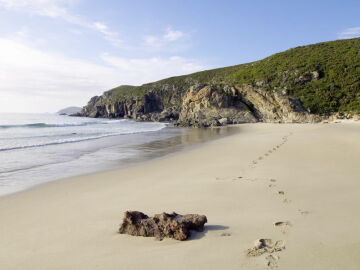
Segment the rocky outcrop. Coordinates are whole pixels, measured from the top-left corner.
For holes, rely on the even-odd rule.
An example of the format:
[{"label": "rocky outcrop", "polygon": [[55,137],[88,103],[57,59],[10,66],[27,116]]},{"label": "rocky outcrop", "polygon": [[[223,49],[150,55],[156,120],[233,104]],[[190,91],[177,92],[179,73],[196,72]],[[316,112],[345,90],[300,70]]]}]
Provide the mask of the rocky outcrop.
[{"label": "rocky outcrop", "polygon": [[159,240],[161,240],[166,237],[182,241],[187,239],[190,235],[190,230],[202,231],[207,220],[206,216],[202,215],[189,214],[187,215],[180,215],[176,213],[169,214],[167,213],[157,214],[153,217],[149,217],[142,212],[134,211],[127,211],[124,216],[123,221],[119,230],[119,234],[127,234],[135,236],[154,237]]},{"label": "rocky outcrop", "polygon": [[190,87],[184,96],[178,121],[178,124],[185,126],[217,126],[227,124],[257,122],[258,120],[248,105],[244,101],[234,88],[228,87],[219,88],[207,85]]},{"label": "rocky outcrop", "polygon": [[248,123],[259,122],[279,122],[283,123],[294,122],[313,122],[317,120],[314,116],[309,114],[301,105],[299,101],[273,91],[269,91],[246,85],[235,85],[233,86],[227,85],[219,89],[215,87],[207,86],[190,87],[189,91],[185,94],[178,122],[182,125],[189,126],[216,126],[226,124]]},{"label": "rocky outcrop", "polygon": [[314,71],[307,73],[301,76],[295,80],[295,82],[301,84],[305,84],[314,80],[319,80],[320,78],[320,73],[317,71]]},{"label": "rocky outcrop", "polygon": [[123,85],[107,91],[100,97],[94,97],[79,115],[94,117],[125,118],[148,121],[167,121],[178,125],[203,127],[223,125],[235,123],[274,122],[286,123],[291,122],[311,122],[324,120],[337,113],[360,115],[360,84],[358,66],[360,59],[358,52],[360,45],[360,38],[356,38],[321,43],[304,46],[299,46],[254,62],[197,72],[190,74],[168,78],[138,86]]},{"label": "rocky outcrop", "polygon": [[175,85],[159,85],[148,91],[144,95],[135,97],[129,96],[115,99],[106,95],[93,97],[83,109],[81,115],[91,117],[124,118],[129,118],[142,121],[155,121],[172,122],[180,126],[191,126],[202,127],[217,126],[229,124],[263,122],[278,122],[282,123],[305,122],[311,122],[320,121],[319,117],[310,114],[304,109],[299,101],[290,97],[285,93],[277,91],[273,91],[256,86],[244,85],[218,84],[216,85],[208,84],[195,84],[180,87]]},{"label": "rocky outcrop", "polygon": [[337,112],[339,113],[335,113],[331,115],[330,115],[328,119],[325,119],[329,122],[340,120],[347,120],[360,121],[360,115],[355,113],[347,113]]},{"label": "rocky outcrop", "polygon": [[96,96],[90,99],[90,100],[79,115],[88,117],[121,118],[125,118],[146,121],[151,121],[172,122],[178,119],[180,107],[179,103],[181,99],[182,93],[174,90],[172,86],[166,85],[161,85],[139,97],[128,96],[119,98],[115,98],[111,95],[105,94],[101,96]]}]

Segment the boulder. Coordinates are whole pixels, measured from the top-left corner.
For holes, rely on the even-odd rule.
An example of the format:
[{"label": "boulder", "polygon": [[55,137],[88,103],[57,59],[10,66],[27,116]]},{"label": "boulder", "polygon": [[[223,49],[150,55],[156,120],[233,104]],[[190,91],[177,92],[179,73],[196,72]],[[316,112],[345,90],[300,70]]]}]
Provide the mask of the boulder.
[{"label": "boulder", "polygon": [[226,117],[222,118],[218,120],[221,125],[225,125],[228,124],[229,120],[228,122],[228,118],[224,118]]},{"label": "boulder", "polygon": [[120,234],[127,234],[135,236],[154,237],[158,240],[161,240],[166,237],[182,241],[187,239],[190,235],[190,230],[203,231],[204,225],[207,221],[206,216],[194,214],[180,215],[174,212],[171,214],[165,213],[153,215],[155,217],[150,217],[139,211],[126,211],[121,225],[119,231]]},{"label": "boulder", "polygon": [[317,71],[312,71],[314,72],[307,73],[301,76],[295,80],[296,83],[305,84],[314,80],[319,80],[320,78],[320,73]]}]

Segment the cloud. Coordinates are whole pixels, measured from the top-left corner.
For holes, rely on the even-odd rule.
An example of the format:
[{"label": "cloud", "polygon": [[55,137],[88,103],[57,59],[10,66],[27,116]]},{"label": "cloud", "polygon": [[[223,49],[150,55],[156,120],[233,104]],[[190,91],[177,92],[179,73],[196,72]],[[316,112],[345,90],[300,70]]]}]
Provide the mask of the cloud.
[{"label": "cloud", "polygon": [[109,29],[109,28],[105,23],[101,22],[92,22],[85,19],[78,15],[70,13],[70,8],[75,5],[79,1],[75,0],[0,0],[0,5],[8,10],[27,13],[27,14],[36,15],[47,17],[55,19],[60,19],[68,23],[92,30],[102,34],[103,38],[109,41],[112,45],[120,47],[124,43],[119,37],[118,33]]},{"label": "cloud", "polygon": [[168,27],[163,35],[158,36],[150,35],[144,37],[145,46],[156,48],[160,48],[175,42],[175,41],[179,41],[184,39],[187,35],[183,32],[179,30],[174,30],[170,27]]},{"label": "cloud", "polygon": [[53,112],[70,105],[85,105],[89,98],[113,87],[123,84],[130,84],[137,85],[161,79],[166,77],[185,74],[205,69],[205,66],[193,60],[176,56],[165,58],[158,57],[148,58],[123,58],[104,53],[99,57],[100,63],[95,64],[84,60],[71,58],[58,54],[38,50],[21,41],[0,38],[0,57],[1,61],[0,70],[0,111],[19,112],[41,112],[48,111]]},{"label": "cloud", "polygon": [[106,54],[102,54],[102,58],[106,63],[120,71],[122,75],[130,84],[141,84],[146,83],[173,76],[183,75],[205,69],[203,65],[194,60],[189,59],[177,56],[174,56],[166,58],[155,57],[149,58],[125,58],[117,57]]},{"label": "cloud", "polygon": [[171,41],[175,41],[184,37],[185,35],[184,33],[178,30],[173,30],[170,28],[169,27],[166,31],[166,32],[163,37],[165,39],[163,40]]},{"label": "cloud", "polygon": [[360,27],[351,27],[353,28],[348,28],[346,29],[340,33],[339,34],[339,38],[342,39],[346,39],[351,38],[360,37]]},{"label": "cloud", "polygon": [[67,0],[0,0],[0,5],[4,7],[9,10],[22,11],[33,14],[35,14],[55,18],[60,17],[64,18],[69,16],[67,8],[76,2],[75,1]]},{"label": "cloud", "polygon": [[[71,10],[80,0],[0,0],[0,6],[8,10],[46,17],[54,19],[62,20],[68,23],[82,28],[89,29],[98,33],[106,40],[110,42],[113,46],[119,47],[125,49],[145,49],[170,49],[170,51],[178,51],[188,47],[190,43],[184,43],[190,35],[182,31],[174,29],[171,27],[166,28],[163,34],[159,35],[148,35],[143,38],[144,41],[142,45],[128,46],[121,37],[119,33],[113,30],[104,22],[89,20],[77,14],[73,14]],[[70,31],[79,33],[78,29],[73,29]]]},{"label": "cloud", "polygon": [[139,44],[125,44],[118,33],[112,29],[106,22],[88,19],[73,13],[72,9],[79,0],[0,0],[0,8],[33,16],[41,16],[66,22],[70,32],[79,35],[86,33],[90,29],[115,46],[134,51],[143,55],[148,55],[159,49],[159,55],[167,55],[167,57],[149,57],[137,58],[121,57],[106,53],[100,54],[96,51],[95,56],[91,58],[93,62],[74,58],[45,50],[36,49],[36,47],[44,48],[47,43],[47,39],[35,37],[28,26],[24,26],[20,30],[5,38],[0,38],[0,112],[19,112],[53,112],[70,105],[85,105],[89,98],[113,87],[123,84],[137,85],[173,76],[186,74],[209,68],[195,60],[177,56],[172,56],[190,44],[187,39],[189,35],[179,30],[168,27],[162,34],[145,37],[144,42]]},{"label": "cloud", "polygon": [[[89,97],[120,83],[117,71],[109,67],[93,64],[83,60],[67,58],[61,55],[53,54],[31,48],[31,47],[17,41],[4,39],[0,39],[0,57],[1,61],[0,72],[0,97],[0,111],[20,111],[24,112],[51,111],[55,111],[65,105],[69,105],[69,102],[77,104],[84,104]],[[9,98],[3,100],[4,96]]]},{"label": "cloud", "polygon": [[119,36],[118,33],[111,31],[106,23],[102,22],[95,22],[94,24],[93,22],[93,27],[98,31],[103,34],[104,37],[113,44],[118,46],[122,46],[123,42],[124,41],[120,40],[118,36]]}]

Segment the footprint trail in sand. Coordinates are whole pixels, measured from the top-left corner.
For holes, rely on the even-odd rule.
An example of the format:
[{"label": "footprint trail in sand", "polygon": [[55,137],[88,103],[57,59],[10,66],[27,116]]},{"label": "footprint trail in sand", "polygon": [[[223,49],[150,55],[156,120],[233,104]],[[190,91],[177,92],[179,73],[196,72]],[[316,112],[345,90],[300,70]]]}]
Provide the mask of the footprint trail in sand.
[{"label": "footprint trail in sand", "polygon": [[[278,265],[280,258],[279,253],[285,249],[285,242],[282,240],[274,240],[265,238],[261,238],[256,240],[253,247],[246,250],[247,257],[255,257],[266,256],[264,258],[266,263],[265,268],[270,269],[278,269]],[[236,181],[240,183],[247,181],[253,182],[260,180],[264,182],[268,186],[269,190],[275,191],[276,197],[281,198],[281,202],[285,204],[291,203],[291,201],[286,195],[288,194],[283,190],[278,188],[278,182],[275,178],[266,179],[254,178],[246,177],[246,171],[247,170],[243,171],[241,176],[231,177],[216,177],[216,181]],[[281,143],[274,146],[262,155],[253,160],[249,166],[250,170],[254,169],[258,166],[264,161],[272,155],[276,153],[282,146],[288,142],[289,138],[294,134],[290,132],[289,134],[281,138]],[[273,227],[280,230],[283,234],[287,234],[293,225],[291,222],[286,220],[287,221],[277,221],[273,223]],[[303,216],[309,215],[309,211],[301,209],[298,209],[298,212]],[[231,233],[223,233],[219,236],[231,236]]]}]

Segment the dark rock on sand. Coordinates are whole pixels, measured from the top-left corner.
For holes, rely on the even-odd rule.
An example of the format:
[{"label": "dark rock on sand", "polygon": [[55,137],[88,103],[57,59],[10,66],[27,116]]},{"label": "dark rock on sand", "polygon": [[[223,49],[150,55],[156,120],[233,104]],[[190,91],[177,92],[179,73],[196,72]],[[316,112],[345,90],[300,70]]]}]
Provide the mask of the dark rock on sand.
[{"label": "dark rock on sand", "polygon": [[122,225],[119,230],[119,234],[127,234],[135,236],[154,237],[158,240],[161,240],[166,237],[182,241],[187,239],[190,235],[190,230],[203,231],[204,225],[207,221],[206,216],[194,214],[180,215],[174,212],[171,214],[165,213],[153,215],[155,217],[150,217],[139,211],[127,211],[124,216]]}]

